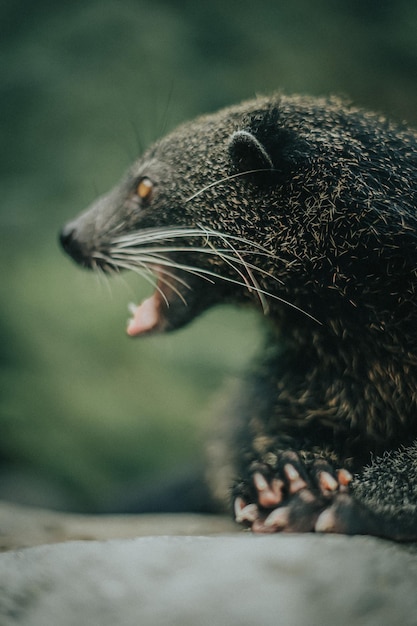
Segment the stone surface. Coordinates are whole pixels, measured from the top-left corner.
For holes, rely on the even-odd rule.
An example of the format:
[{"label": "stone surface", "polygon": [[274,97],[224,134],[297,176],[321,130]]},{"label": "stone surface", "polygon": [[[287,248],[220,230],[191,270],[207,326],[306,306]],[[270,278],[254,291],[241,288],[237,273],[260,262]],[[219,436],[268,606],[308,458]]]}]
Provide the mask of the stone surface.
[{"label": "stone surface", "polygon": [[372,538],[310,535],[281,535],[259,536],[243,533],[234,535],[210,537],[155,536],[121,540],[60,543],[0,554],[0,626],[139,626],[211,626],[215,625],[240,626],[280,626],[379,626],[398,624],[409,626],[417,624],[417,561],[410,549]]},{"label": "stone surface", "polygon": [[227,518],[192,515],[90,516],[57,513],[0,503],[0,545],[5,552],[0,555],[0,626],[256,626],[393,626],[417,626],[417,556],[415,546],[404,546],[372,538],[306,534],[257,536],[240,531]]}]

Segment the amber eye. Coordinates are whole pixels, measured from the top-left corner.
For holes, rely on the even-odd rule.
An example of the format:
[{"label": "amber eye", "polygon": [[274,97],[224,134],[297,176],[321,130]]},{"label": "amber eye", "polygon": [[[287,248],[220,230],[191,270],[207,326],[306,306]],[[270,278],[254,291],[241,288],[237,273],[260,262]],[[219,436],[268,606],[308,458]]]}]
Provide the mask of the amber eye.
[{"label": "amber eye", "polygon": [[137,186],[136,190],[137,196],[143,200],[150,201],[152,194],[154,185],[150,179],[145,177],[146,178],[141,179]]}]

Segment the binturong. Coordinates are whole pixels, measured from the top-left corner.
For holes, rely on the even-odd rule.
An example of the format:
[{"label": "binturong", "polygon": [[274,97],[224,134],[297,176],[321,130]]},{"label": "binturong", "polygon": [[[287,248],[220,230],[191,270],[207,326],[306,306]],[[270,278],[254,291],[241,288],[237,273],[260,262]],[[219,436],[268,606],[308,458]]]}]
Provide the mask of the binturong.
[{"label": "binturong", "polygon": [[211,444],[206,479],[213,498],[224,507],[231,505],[236,521],[258,533],[289,531],[369,534],[404,541],[417,539],[417,178],[417,133],[333,98],[323,99],[278,95],[245,102],[185,124],[150,147],[116,187],[63,229],[61,237],[62,246],[80,265],[110,274],[132,269],[154,283],[154,294],[133,310],[127,333],[135,337],[178,329],[215,304],[226,303],[257,308],[265,317],[266,344],[251,372],[216,415],[224,431],[218,446]]}]

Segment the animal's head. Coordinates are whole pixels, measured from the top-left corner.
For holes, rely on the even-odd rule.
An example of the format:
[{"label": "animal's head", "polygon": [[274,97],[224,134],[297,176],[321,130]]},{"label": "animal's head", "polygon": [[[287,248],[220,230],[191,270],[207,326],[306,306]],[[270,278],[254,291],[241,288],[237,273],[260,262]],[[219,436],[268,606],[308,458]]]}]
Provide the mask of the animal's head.
[{"label": "animal's head", "polygon": [[[277,249],[277,233],[280,229],[276,206],[282,203],[283,186],[288,170],[296,167],[296,152],[290,145],[290,133],[278,130],[273,106],[256,104],[252,111],[239,107],[186,124],[150,148],[132,167],[118,186],[98,200],[76,219],[65,226],[61,233],[61,245],[77,262],[86,267],[110,273],[126,270],[136,271],[155,285],[154,294],[140,306],[135,308],[127,331],[132,335],[178,328],[212,305],[221,302],[253,302],[267,311],[273,302],[286,298],[285,291],[279,296],[281,279],[276,267],[282,263],[287,251]],[[281,233],[289,227],[287,217],[281,225]],[[276,261],[281,253],[281,263]]]}]

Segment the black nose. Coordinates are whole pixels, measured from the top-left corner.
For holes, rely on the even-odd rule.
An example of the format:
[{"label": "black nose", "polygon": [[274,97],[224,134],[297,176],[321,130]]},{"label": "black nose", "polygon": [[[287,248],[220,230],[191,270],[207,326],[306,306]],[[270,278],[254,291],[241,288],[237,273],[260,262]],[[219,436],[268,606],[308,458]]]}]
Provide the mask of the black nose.
[{"label": "black nose", "polygon": [[59,235],[59,240],[61,245],[65,252],[71,256],[77,263],[87,267],[90,265],[89,255],[84,246],[78,237],[76,227],[71,223],[64,226]]},{"label": "black nose", "polygon": [[59,240],[62,247],[67,253],[71,254],[71,249],[73,245],[74,241],[75,229],[71,224],[66,224],[62,229],[59,235]]}]

